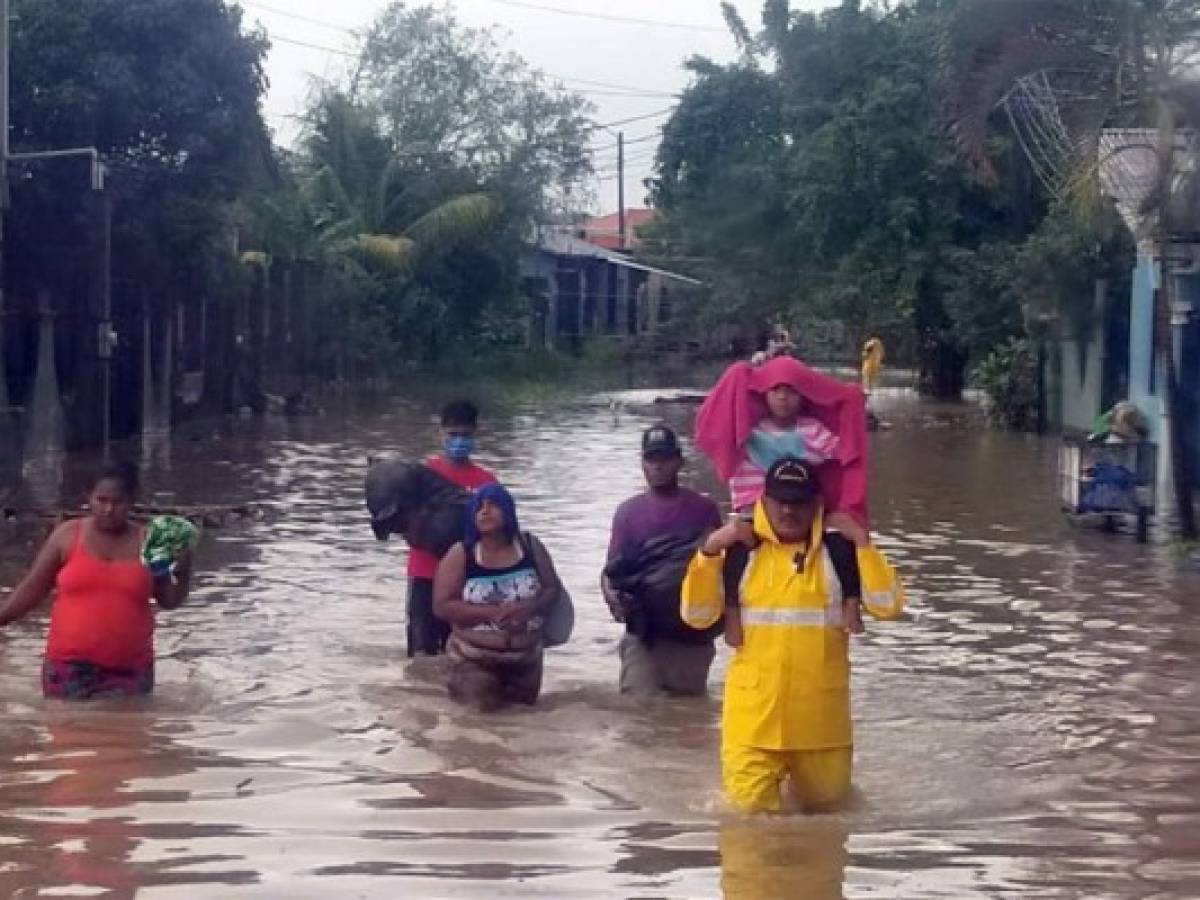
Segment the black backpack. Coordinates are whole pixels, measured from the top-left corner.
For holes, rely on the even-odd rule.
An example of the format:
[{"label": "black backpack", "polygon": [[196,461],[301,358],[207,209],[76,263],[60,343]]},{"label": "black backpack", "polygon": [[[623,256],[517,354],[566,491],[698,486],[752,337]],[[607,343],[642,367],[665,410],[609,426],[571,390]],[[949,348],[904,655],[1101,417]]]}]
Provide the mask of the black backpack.
[{"label": "black backpack", "polygon": [[[857,561],[855,544],[837,532],[825,532],[824,545],[829,554],[835,574],[841,584],[843,597],[861,597],[861,581]],[[740,543],[726,552],[723,570],[723,579],[726,602],[732,597],[740,603],[741,584],[752,550]]]}]

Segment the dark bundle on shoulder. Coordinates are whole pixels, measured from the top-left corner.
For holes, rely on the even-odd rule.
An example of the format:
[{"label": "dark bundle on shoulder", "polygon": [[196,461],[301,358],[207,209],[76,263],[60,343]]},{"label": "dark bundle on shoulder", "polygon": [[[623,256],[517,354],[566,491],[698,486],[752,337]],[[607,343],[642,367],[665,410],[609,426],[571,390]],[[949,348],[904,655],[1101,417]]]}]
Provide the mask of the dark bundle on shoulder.
[{"label": "dark bundle on shoulder", "polygon": [[455,485],[423,464],[395,459],[373,462],[366,477],[365,492],[372,528],[377,539],[383,541],[393,534],[401,535],[414,547],[441,557],[463,537],[466,511],[470,496],[468,491]]},{"label": "dark bundle on shoulder", "polygon": [[680,594],[687,569],[704,536],[700,531],[652,538],[630,552],[614,558],[604,570],[613,588],[636,598],[636,609],[627,622],[630,631],[649,643],[659,638],[688,643],[709,643],[724,630],[723,619],[708,629],[701,631],[687,625],[680,616]]}]

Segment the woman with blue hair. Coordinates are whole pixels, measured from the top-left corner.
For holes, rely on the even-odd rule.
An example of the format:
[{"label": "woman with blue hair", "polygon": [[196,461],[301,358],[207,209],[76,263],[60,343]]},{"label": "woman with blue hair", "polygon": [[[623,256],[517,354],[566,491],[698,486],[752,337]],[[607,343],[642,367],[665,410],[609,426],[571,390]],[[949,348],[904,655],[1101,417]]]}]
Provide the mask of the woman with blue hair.
[{"label": "woman with blue hair", "polygon": [[534,705],[540,692],[542,679],[544,617],[562,589],[550,558],[539,541],[520,531],[515,503],[509,491],[495,483],[484,487],[474,494],[468,510],[464,540],[452,548],[440,563],[434,583],[434,613],[453,628],[446,649],[451,662],[448,690],[453,700],[487,713],[511,702]]}]

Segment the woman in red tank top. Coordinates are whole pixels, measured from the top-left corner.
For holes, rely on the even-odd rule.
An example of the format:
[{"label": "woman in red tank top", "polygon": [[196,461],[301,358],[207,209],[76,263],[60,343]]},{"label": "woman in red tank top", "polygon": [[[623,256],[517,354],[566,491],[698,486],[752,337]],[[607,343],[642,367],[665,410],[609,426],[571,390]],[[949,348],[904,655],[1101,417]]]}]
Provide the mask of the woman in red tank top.
[{"label": "woman in red tank top", "polygon": [[129,518],[138,487],[137,469],[129,463],[105,466],[90,492],[88,517],[60,525],[45,543],[32,568],[0,613],[0,629],[30,613],[54,589],[55,597],[43,670],[43,690],[46,695],[82,700],[101,692],[149,693],[154,683],[153,617],[152,599],[160,608],[173,609],[184,603],[190,588],[191,556],[185,553],[174,566],[174,574],[154,579],[139,557],[144,530]]}]

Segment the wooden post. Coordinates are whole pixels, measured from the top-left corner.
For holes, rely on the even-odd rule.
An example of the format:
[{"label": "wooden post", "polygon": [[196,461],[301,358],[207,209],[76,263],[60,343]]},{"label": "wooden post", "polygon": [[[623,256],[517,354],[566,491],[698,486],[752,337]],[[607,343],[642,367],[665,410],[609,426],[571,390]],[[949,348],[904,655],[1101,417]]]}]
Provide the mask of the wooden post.
[{"label": "wooden post", "polygon": [[107,191],[92,191],[87,195],[88,229],[88,286],[85,305],[84,330],[78,337],[77,351],[83,363],[77,378],[77,401],[73,416],[73,444],[89,449],[101,449],[106,459],[111,435],[112,404],[111,391],[111,362],[114,350],[111,281],[111,206]]},{"label": "wooden post", "polygon": [[141,429],[143,435],[157,430],[156,411],[156,389],[153,360],[154,324],[149,293],[143,285],[139,285],[140,310],[142,321],[142,333],[141,388],[142,392]]},{"label": "wooden post", "polygon": [[178,312],[173,296],[167,303],[163,312],[162,349],[160,368],[158,397],[159,403],[159,421],[162,427],[169,431],[171,427],[173,399],[174,395],[176,327]]},{"label": "wooden post", "polygon": [[257,412],[265,411],[265,360],[266,338],[265,332],[270,301],[270,266],[266,262],[255,267],[253,285],[248,296],[247,320],[245,324],[246,331],[242,331],[242,357],[248,355],[246,370],[246,396],[242,399]]}]

